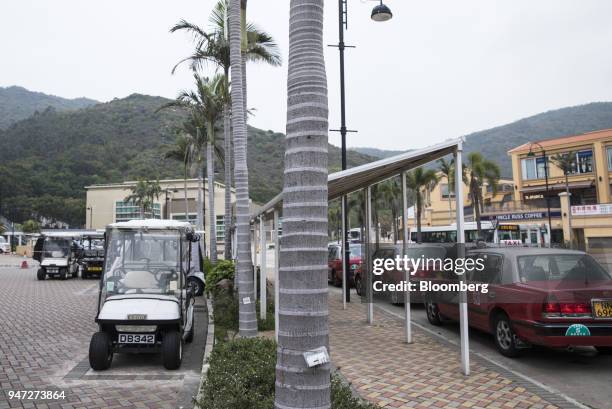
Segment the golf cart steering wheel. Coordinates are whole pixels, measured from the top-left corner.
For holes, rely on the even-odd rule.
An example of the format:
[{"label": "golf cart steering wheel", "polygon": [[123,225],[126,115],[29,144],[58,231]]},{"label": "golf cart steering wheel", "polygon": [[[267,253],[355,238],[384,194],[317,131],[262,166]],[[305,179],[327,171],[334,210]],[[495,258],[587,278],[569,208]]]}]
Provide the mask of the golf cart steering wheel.
[{"label": "golf cart steering wheel", "polygon": [[118,267],[113,270],[113,275],[107,278],[106,282],[112,282],[114,283],[113,288],[113,292],[118,292],[120,285],[121,281],[125,276],[128,272],[122,267]]}]

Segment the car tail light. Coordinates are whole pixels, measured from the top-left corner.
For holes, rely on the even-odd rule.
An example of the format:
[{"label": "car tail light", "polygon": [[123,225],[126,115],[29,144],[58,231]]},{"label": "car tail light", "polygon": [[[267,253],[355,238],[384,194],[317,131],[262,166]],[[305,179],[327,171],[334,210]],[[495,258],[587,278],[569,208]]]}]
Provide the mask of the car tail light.
[{"label": "car tail light", "polygon": [[556,317],[591,317],[591,306],[587,303],[559,303],[555,301],[549,301],[544,303],[543,308],[543,316],[547,318]]}]

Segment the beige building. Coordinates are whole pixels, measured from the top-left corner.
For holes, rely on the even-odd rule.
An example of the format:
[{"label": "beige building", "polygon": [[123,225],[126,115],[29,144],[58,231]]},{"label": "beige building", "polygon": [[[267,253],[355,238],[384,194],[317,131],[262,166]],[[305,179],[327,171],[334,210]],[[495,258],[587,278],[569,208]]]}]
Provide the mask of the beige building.
[{"label": "beige building", "polygon": [[[593,251],[600,249],[608,252],[612,247],[612,128],[588,133],[546,140],[522,145],[509,151],[512,159],[513,177],[515,184],[514,200],[524,206],[541,208],[545,206],[546,182],[545,163],[543,151],[548,159],[548,188],[552,211],[552,228],[562,232],[561,239],[566,242],[571,238],[575,246]],[[562,171],[550,161],[551,157],[560,154],[570,154],[575,155],[574,168],[568,178],[570,197],[565,194],[566,182]]]},{"label": "beige building", "polygon": [[[209,212],[208,205],[209,194],[206,180],[187,179],[187,190],[183,179],[159,180],[162,192],[159,197],[155,199],[152,211],[144,216],[148,218],[187,220],[196,225],[198,211],[197,200],[199,191],[203,198],[202,204],[205,215],[206,235],[208,231]],[[122,183],[86,186],[86,228],[101,229],[111,223],[141,218],[139,207],[125,200],[131,193],[131,188],[136,185],[137,181],[127,181]],[[215,182],[214,196],[216,223],[217,250],[222,254],[225,237],[224,220],[225,184]],[[231,190],[231,202],[235,204],[235,189]]]}]

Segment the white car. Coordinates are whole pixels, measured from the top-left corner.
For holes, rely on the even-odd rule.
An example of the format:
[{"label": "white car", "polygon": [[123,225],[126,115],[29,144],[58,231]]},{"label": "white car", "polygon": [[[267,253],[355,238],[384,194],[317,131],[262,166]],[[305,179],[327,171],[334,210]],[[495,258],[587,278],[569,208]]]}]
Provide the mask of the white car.
[{"label": "white car", "polygon": [[11,253],[11,248],[10,244],[4,237],[0,236],[0,254],[7,253]]},{"label": "white car", "polygon": [[189,223],[166,220],[135,220],[108,225],[106,237],[106,251],[96,319],[99,329],[91,338],[89,353],[89,363],[93,370],[104,370],[110,367],[114,353],[161,353],[165,369],[176,369],[180,367],[183,353],[183,342],[192,342],[194,333],[193,307],[195,302],[193,288],[186,285],[190,264],[192,243],[200,240]]}]

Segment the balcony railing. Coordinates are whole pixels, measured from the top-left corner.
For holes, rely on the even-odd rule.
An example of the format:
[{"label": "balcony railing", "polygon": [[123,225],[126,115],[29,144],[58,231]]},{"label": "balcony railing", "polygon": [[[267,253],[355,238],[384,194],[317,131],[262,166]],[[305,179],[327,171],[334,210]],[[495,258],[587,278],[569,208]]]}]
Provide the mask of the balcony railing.
[{"label": "balcony railing", "polygon": [[[512,201],[487,205],[483,206],[483,214],[497,213],[502,212],[518,212],[547,210],[547,205],[546,200],[540,199],[526,202],[516,201]],[[550,209],[560,210],[560,199],[557,197],[550,197]]]}]

